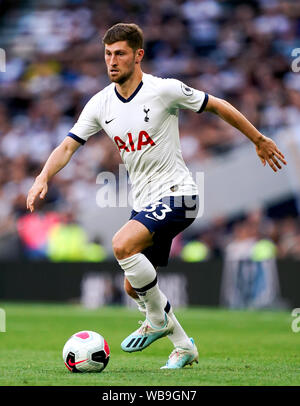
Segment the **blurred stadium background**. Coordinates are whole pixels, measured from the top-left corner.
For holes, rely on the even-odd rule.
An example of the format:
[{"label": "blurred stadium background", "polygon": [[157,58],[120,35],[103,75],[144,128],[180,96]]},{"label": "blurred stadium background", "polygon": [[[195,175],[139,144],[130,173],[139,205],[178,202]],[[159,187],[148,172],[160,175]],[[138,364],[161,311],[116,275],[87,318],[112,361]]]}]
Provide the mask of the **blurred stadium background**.
[{"label": "blurred stadium background", "polygon": [[0,76],[0,300],[28,300],[79,301],[89,307],[118,303],[130,304],[122,292],[122,275],[112,255],[111,237],[129,217],[130,207],[111,208],[101,207],[100,185],[96,183],[97,174],[104,172],[112,172],[118,177],[120,160],[118,151],[105,134],[96,135],[77,151],[70,163],[52,181],[46,198],[32,215],[26,211],[26,197],[29,189],[50,153],[66,136],[88,99],[108,84],[101,40],[103,33],[116,22],[135,22],[144,29],[146,54],[142,69],[157,76],[178,78],[191,86],[227,100],[240,110],[261,132],[275,140],[285,155],[289,165],[276,174],[269,168],[263,168],[247,138],[210,113],[198,115],[182,110],[180,120],[181,142],[183,156],[192,173],[204,173],[203,215],[187,230],[174,240],[170,265],[160,271],[161,286],[175,305],[219,305],[234,308],[286,308],[299,307],[300,257],[300,124],[300,73],[293,72],[293,50],[300,47],[300,3],[290,0],[223,1],[207,0],[112,0],[106,1],[76,0],[18,1],[0,1],[0,47],[6,51],[6,69]]}]

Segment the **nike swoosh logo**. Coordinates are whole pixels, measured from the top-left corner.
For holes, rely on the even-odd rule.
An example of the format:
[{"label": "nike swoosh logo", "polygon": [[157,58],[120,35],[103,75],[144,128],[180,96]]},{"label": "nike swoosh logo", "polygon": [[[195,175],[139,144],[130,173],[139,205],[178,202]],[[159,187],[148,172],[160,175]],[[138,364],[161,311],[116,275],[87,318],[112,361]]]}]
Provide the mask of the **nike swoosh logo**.
[{"label": "nike swoosh logo", "polygon": [[105,120],[105,124],[108,124],[114,120],[116,118],[114,118],[110,120],[109,121]]},{"label": "nike swoosh logo", "polygon": [[81,361],[75,362],[73,363],[70,359],[68,362],[69,366],[72,367],[83,362],[87,361],[89,359],[86,359]]}]

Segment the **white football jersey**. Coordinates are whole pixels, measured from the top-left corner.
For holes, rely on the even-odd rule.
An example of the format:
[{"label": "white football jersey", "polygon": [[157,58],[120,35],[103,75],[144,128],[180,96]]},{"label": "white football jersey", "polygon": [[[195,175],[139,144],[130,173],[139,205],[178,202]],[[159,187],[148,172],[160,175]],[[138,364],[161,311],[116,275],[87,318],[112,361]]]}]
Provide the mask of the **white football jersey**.
[{"label": "white football jersey", "polygon": [[195,112],[200,112],[204,110],[209,96],[202,91],[188,87],[180,81],[175,79],[164,79],[143,73],[142,81],[134,92],[128,99],[124,99],[118,92],[114,83],[109,85],[91,98],[84,108],[77,122],[70,131],[69,136],[84,144],[90,136],[103,129],[119,150],[123,161],[126,166],[132,186],[133,209],[139,211],[151,203],[156,202],[164,196],[185,195],[191,195],[198,194],[197,187],[182,157],[179,135],[178,114],[178,109],[189,109]]}]

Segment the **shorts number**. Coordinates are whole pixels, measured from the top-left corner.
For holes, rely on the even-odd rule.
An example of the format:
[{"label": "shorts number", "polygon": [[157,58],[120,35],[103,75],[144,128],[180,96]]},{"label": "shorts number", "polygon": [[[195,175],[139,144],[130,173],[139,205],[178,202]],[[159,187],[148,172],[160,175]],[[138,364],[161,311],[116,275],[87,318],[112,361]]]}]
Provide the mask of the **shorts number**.
[{"label": "shorts number", "polygon": [[[146,214],[145,216],[153,220],[162,220],[166,217],[166,213],[171,212],[172,210],[168,205],[164,203],[158,202],[159,203],[152,204],[149,209],[144,209],[144,211],[149,212],[153,215],[153,217],[150,215]],[[162,214],[158,214],[155,212],[160,204],[161,205],[164,207],[159,209],[161,213]]]}]

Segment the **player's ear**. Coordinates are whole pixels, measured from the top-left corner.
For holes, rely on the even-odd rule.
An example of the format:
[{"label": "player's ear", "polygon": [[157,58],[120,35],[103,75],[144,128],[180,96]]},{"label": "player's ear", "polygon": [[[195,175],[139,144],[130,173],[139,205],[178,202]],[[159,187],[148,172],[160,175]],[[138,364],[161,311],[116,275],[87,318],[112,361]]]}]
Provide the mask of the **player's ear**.
[{"label": "player's ear", "polygon": [[141,62],[143,58],[144,54],[144,50],[142,49],[138,49],[137,51],[136,49],[135,63],[137,64]]}]

